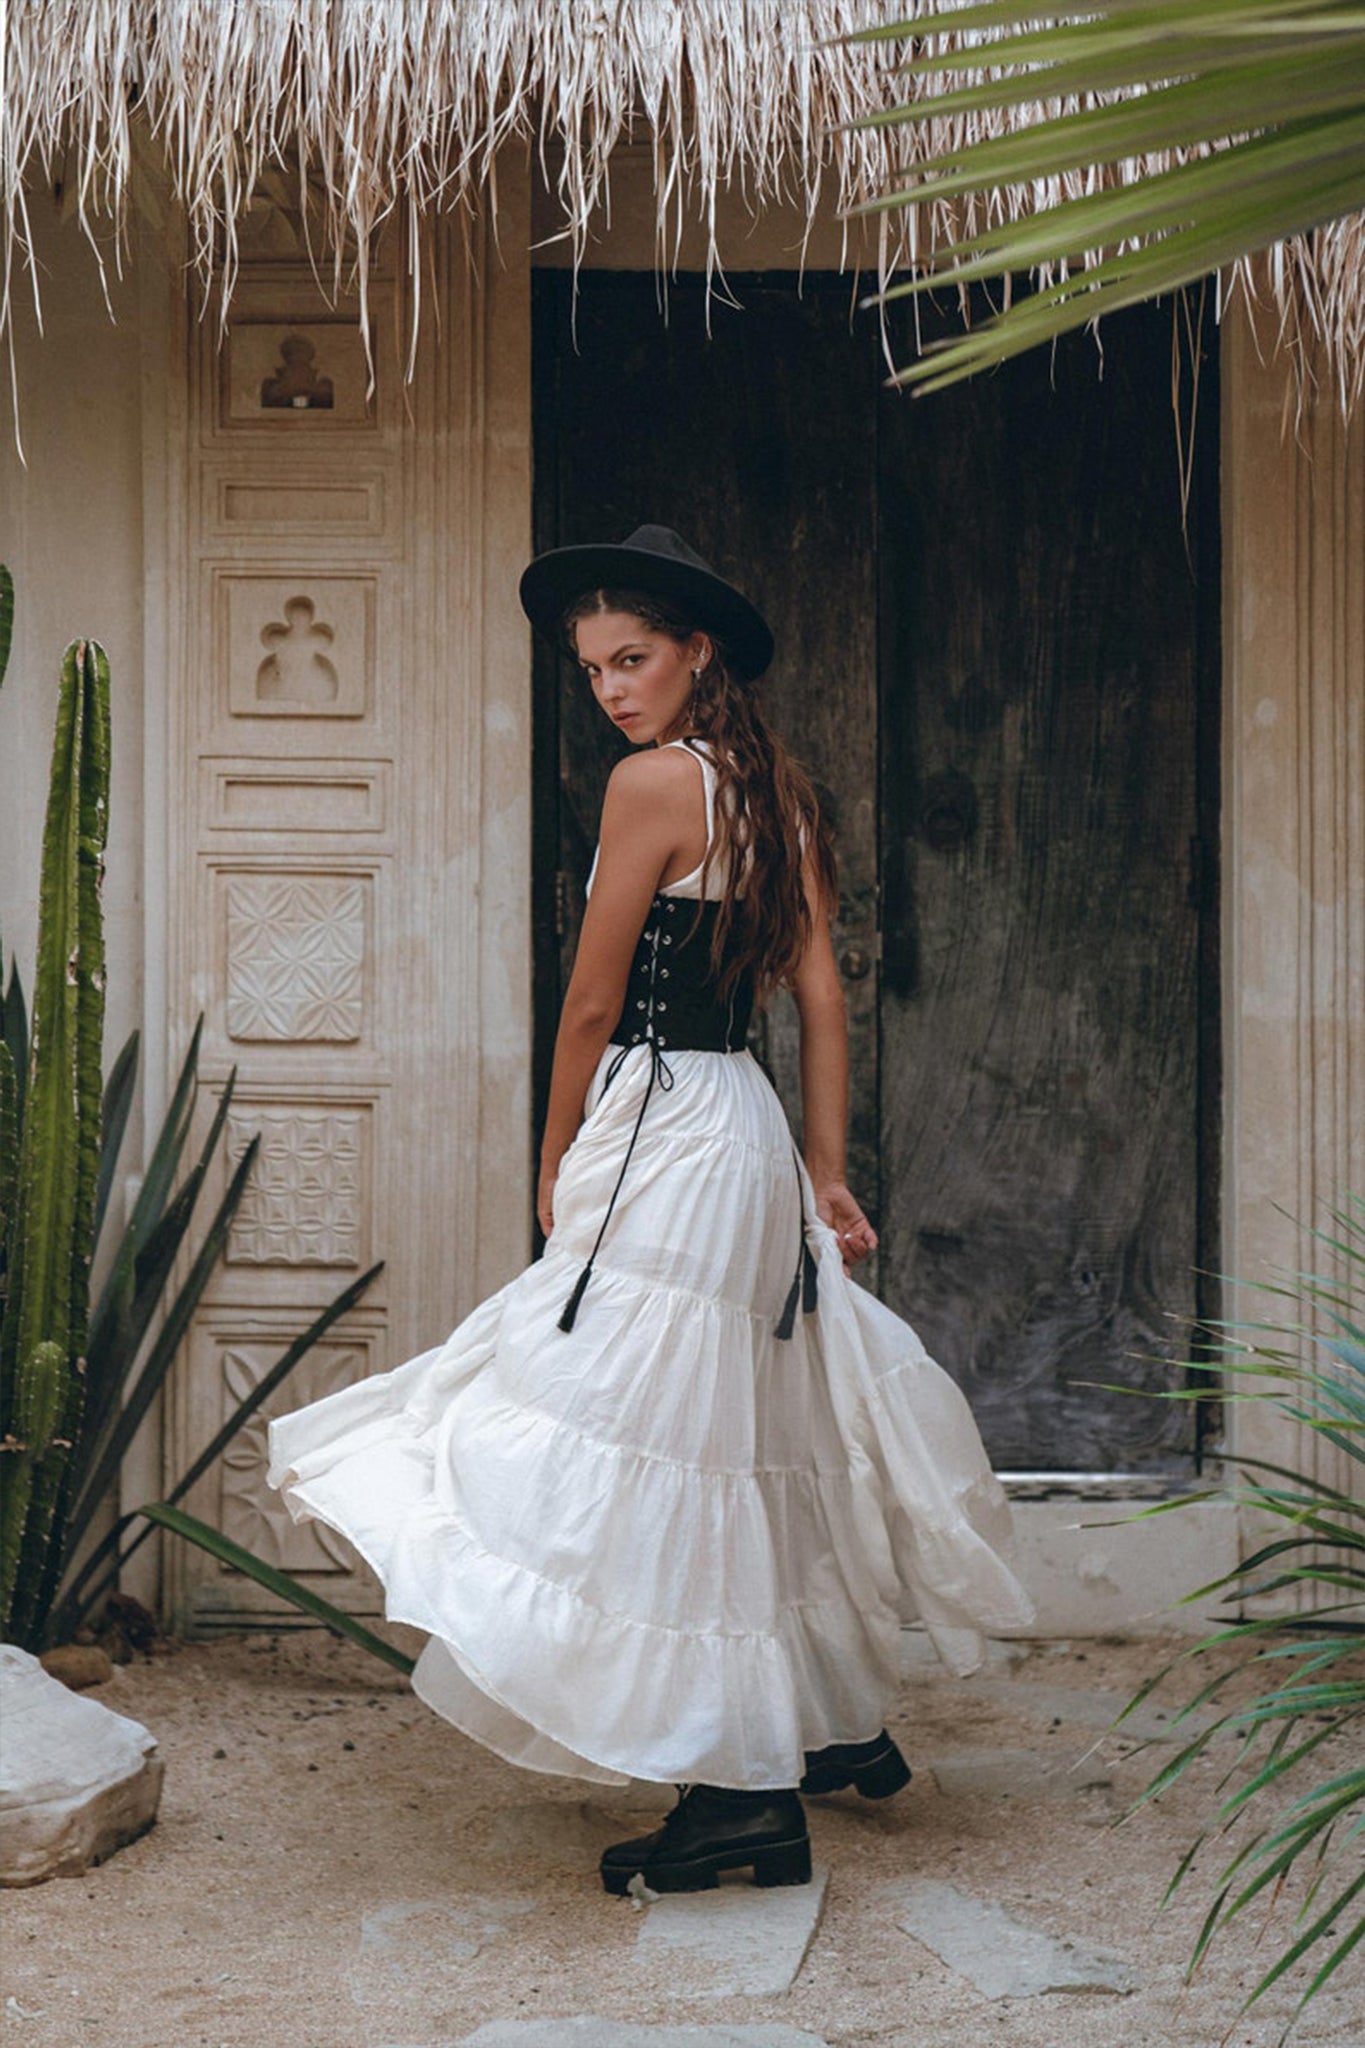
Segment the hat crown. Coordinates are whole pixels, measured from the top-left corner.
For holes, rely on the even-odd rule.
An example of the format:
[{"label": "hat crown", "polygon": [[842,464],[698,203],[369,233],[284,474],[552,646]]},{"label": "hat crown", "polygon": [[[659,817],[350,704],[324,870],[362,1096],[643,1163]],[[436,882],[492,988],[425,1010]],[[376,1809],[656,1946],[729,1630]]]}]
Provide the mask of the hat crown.
[{"label": "hat crown", "polygon": [[656,555],[668,560],[684,563],[709,575],[715,574],[709,564],[673,530],[664,526],[648,524],[637,528],[620,544],[625,548]]},{"label": "hat crown", "polygon": [[736,674],[747,680],[761,675],[773,657],[772,633],[758,608],[669,527],[647,523],[636,528],[624,542],[581,544],[550,550],[529,563],[519,583],[522,606],[536,627],[559,644],[566,611],[585,593],[597,590],[646,594],[671,601],[721,642]]}]

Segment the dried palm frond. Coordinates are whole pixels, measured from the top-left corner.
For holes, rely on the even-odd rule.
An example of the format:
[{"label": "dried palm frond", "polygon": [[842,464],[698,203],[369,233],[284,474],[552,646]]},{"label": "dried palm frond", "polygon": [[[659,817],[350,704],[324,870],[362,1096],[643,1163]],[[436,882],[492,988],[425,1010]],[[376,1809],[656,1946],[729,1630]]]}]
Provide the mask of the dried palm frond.
[{"label": "dried palm frond", "polygon": [[[810,222],[823,204],[844,212],[900,186],[914,163],[1027,127],[1036,112],[1027,92],[995,104],[935,106],[942,80],[907,69],[907,23],[871,42],[854,37],[908,11],[887,0],[419,0],[0,0],[0,214],[6,249],[0,275],[0,332],[10,324],[16,269],[28,253],[27,194],[36,180],[62,178],[94,247],[99,220],[124,224],[138,157],[155,156],[188,220],[194,265],[231,295],[239,226],[262,183],[291,183],[306,217],[314,189],[323,193],[321,231],[339,285],[350,266],[363,303],[369,255],[382,228],[395,219],[411,231],[431,208],[496,204],[495,160],[509,140],[531,142],[549,164],[575,258],[609,205],[612,152],[629,137],[652,139],[660,264],[673,259],[690,208],[700,209],[715,270],[718,195],[738,191],[753,206],[794,200]],[[955,196],[928,191],[878,221],[880,279],[922,267],[963,236],[1167,165],[1177,153],[1165,147],[1098,167],[1058,171]],[[1308,318],[1355,372],[1361,357],[1360,230],[1345,222],[1339,232],[1287,242],[1277,256],[1276,293],[1286,322]],[[989,53],[933,16],[937,47],[987,65]],[[1091,95],[1063,95],[1049,109],[1079,111]],[[909,98],[926,118],[906,123],[893,116]],[[908,27],[919,33],[925,0],[916,0]]]}]

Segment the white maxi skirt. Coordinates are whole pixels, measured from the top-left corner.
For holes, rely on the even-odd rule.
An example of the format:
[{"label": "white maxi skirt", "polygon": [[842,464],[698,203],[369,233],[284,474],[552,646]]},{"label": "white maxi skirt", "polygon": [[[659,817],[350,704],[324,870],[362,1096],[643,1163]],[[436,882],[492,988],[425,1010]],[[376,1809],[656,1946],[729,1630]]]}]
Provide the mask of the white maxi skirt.
[{"label": "white maxi skirt", "polygon": [[[270,1478],[296,1520],[312,1516],[347,1537],[383,1582],[387,1615],[429,1634],[411,1682],[427,1705],[507,1760],[610,1785],[631,1778],[755,1789],[796,1785],[804,1751],[876,1734],[897,1683],[899,1629],[917,1615],[951,1668],[964,1674],[980,1660],[982,1631],[1018,1630],[1032,1618],[1028,1597],[1002,1558],[1009,1516],[965,1399],[906,1324],[845,1275],[834,1234],[819,1221],[776,1094],[751,1054],[669,1050],[664,1086],[654,1085],[613,1213],[571,1332],[557,1324],[597,1236],[650,1080],[648,1050],[607,1048],[555,1189],[555,1227],[542,1259],[477,1308],[440,1346],[270,1424]],[[803,1202],[819,1294],[788,1340],[774,1336],[797,1262]]]}]

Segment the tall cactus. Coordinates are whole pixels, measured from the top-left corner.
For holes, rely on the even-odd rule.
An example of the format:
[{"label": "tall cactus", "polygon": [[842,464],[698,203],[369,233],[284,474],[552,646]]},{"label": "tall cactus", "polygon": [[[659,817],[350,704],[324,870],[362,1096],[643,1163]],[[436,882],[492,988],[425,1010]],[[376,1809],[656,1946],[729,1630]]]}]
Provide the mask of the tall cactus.
[{"label": "tall cactus", "polygon": [[14,606],[14,588],[11,572],[5,564],[0,563],[0,684],[2,684],[7,667],[11,647]]},{"label": "tall cactus", "polygon": [[0,1628],[20,1638],[62,1561],[52,1538],[82,1406],[92,1228],[100,1140],[104,957],[100,893],[107,831],[110,747],[108,662],[96,642],[74,642],[64,656],[42,862],[38,962],[33,995],[29,1072],[19,1160],[16,1213],[9,1251],[9,1287],[0,1339],[0,1423],[7,1437],[5,1500],[0,1513]]},{"label": "tall cactus", "polygon": [[[8,1276],[17,1184],[18,1108],[18,1085],[14,1059],[9,1044],[0,1029],[0,1342],[2,1337],[8,1288]],[[4,1403],[0,1396],[0,1421],[7,1419]],[[0,995],[0,1025],[3,1021],[3,995]],[[0,964],[3,960],[3,951],[0,947]]]}]

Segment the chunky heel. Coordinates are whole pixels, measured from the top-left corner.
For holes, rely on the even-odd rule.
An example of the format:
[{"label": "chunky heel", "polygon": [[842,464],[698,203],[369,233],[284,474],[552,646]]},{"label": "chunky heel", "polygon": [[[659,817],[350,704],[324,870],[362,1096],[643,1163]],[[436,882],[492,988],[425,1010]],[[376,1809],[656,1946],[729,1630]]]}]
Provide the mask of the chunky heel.
[{"label": "chunky heel", "polygon": [[853,1783],[860,1795],[869,1799],[883,1799],[891,1796],[910,1782],[912,1774],[901,1753],[893,1747],[875,1762],[853,1771]]},{"label": "chunky heel", "polygon": [[812,1872],[810,1845],[808,1839],[785,1846],[765,1850],[756,1854],[753,1861],[754,1882],[760,1889],[809,1883]]},{"label": "chunky heel", "polygon": [[878,1736],[860,1744],[832,1744],[819,1751],[806,1753],[804,1774],[798,1787],[802,1793],[812,1796],[828,1795],[851,1787],[867,1799],[883,1799],[891,1796],[910,1782],[912,1774],[901,1752],[885,1729]]}]

